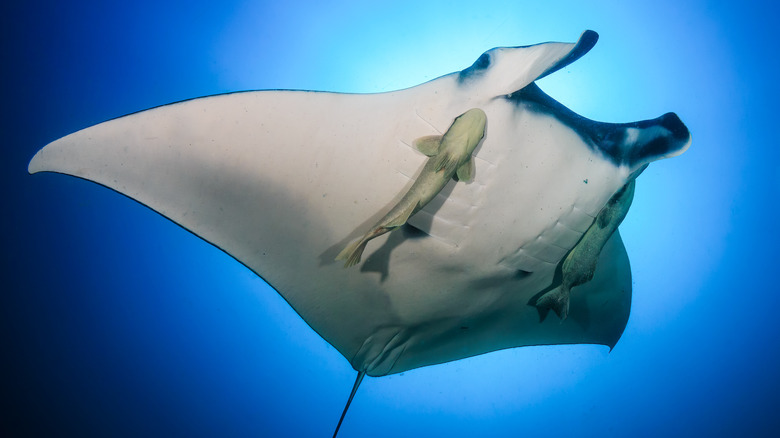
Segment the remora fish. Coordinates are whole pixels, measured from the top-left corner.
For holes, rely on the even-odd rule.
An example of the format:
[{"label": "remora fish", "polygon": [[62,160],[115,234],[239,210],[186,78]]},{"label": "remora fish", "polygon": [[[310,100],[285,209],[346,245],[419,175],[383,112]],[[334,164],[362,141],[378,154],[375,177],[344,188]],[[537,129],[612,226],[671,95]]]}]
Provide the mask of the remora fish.
[{"label": "remora fish", "polygon": [[[602,209],[594,221],[577,244],[566,256],[560,266],[561,282],[559,286],[543,294],[529,304],[535,305],[542,313],[542,319],[548,310],[552,309],[562,321],[568,317],[571,289],[588,282],[593,278],[599,256],[604,246],[624,219],[632,202],[635,188],[635,179],[631,179],[623,188],[616,193]],[[643,171],[644,167],[634,174],[634,178]]]},{"label": "remora fish", "polygon": [[345,268],[358,264],[368,241],[404,225],[411,216],[425,206],[443,189],[450,179],[457,175],[459,181],[470,181],[473,173],[472,153],[484,136],[487,115],[480,109],[472,108],[456,118],[443,136],[429,136],[416,139],[415,146],[429,157],[422,171],[406,194],[375,226],[362,237],[350,244],[336,256],[336,260],[345,260]]}]

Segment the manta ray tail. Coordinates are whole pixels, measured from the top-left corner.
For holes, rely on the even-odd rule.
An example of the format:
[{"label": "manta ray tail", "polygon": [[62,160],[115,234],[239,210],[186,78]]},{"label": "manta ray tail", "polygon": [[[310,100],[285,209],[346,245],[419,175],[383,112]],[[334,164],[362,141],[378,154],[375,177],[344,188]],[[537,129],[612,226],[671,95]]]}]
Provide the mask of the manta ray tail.
[{"label": "manta ray tail", "polygon": [[534,305],[541,310],[552,309],[562,321],[567,318],[569,309],[570,291],[562,286],[560,286],[546,293],[539,297]]},{"label": "manta ray tail", "polygon": [[333,435],[333,438],[336,438],[338,432],[347,412],[350,405],[362,380],[365,375],[365,371],[359,371],[356,380],[354,384],[350,395],[338,423]]}]

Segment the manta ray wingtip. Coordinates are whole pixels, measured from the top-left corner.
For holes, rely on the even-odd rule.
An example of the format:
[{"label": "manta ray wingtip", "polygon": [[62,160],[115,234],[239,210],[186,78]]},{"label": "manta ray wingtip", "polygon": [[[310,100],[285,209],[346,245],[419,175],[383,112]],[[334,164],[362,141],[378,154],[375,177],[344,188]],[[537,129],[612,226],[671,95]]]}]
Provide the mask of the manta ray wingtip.
[{"label": "manta ray wingtip", "polygon": [[45,153],[45,148],[40,150],[33,156],[28,164],[27,170],[29,174],[33,174],[44,171],[48,170],[48,167],[46,166],[44,157]]}]

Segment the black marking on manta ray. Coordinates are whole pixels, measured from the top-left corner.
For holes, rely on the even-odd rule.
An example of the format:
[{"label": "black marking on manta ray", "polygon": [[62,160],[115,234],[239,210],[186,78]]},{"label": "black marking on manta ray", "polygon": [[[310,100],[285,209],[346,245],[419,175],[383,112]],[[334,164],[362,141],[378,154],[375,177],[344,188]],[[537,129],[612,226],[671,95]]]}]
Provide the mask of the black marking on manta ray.
[{"label": "black marking on manta ray", "polygon": [[485,70],[490,66],[491,62],[491,54],[489,53],[492,49],[482,54],[470,67],[463,70],[458,73],[458,84],[461,85],[468,81],[477,77],[484,73]]},{"label": "black marking on manta ray", "polygon": [[[659,118],[628,123],[608,123],[595,121],[584,117],[574,112],[542,91],[534,82],[518,91],[502,97],[517,106],[522,106],[531,111],[553,117],[574,130],[594,151],[599,152],[617,165],[628,165],[633,167],[637,162],[650,157],[660,157],[672,151],[690,136],[689,131],[676,114],[668,112]],[[630,138],[629,129],[640,130],[640,138]]]}]

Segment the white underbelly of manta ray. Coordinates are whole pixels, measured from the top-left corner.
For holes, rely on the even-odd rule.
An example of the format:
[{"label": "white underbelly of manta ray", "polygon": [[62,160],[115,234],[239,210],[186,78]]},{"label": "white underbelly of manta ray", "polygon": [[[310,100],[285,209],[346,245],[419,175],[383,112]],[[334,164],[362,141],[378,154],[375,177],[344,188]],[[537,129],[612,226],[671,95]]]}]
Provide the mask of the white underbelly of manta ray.
[{"label": "white underbelly of manta ray", "polygon": [[[690,132],[672,112],[651,120],[621,124],[598,123],[575,114],[541,91],[533,82],[577,60],[597,43],[596,32],[586,31],[577,43],[552,43],[488,50],[470,67],[412,88],[383,94],[359,95],[299,91],[259,91],[207,97],[159,107],[99,124],[54,141],[38,152],[29,165],[29,172],[54,171],[98,182],[145,204],[233,256],[271,284],[314,330],[344,355],[358,374],[350,401],[364,375],[381,376],[507,348],[531,345],[585,343],[615,346],[628,320],[631,298],[631,276],[627,256],[617,229],[631,204],[635,179],[651,161],[680,155],[690,144]],[[432,155],[455,145],[460,148],[458,166],[440,167],[419,150]],[[363,256],[347,247],[354,240],[366,248]],[[346,270],[336,256],[360,263]],[[472,136],[462,144],[451,139],[463,132]]]}]

